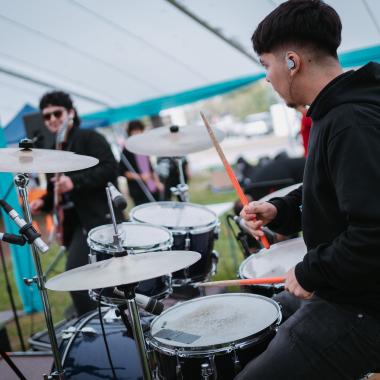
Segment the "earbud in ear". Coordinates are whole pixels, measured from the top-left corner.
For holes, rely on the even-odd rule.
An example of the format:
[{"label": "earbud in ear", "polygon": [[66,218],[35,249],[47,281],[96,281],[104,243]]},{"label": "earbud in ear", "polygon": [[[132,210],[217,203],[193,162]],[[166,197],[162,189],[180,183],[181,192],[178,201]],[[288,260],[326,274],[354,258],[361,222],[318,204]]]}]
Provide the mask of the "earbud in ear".
[{"label": "earbud in ear", "polygon": [[295,68],[295,63],[291,58],[287,58],[287,66],[289,70],[291,70]]}]

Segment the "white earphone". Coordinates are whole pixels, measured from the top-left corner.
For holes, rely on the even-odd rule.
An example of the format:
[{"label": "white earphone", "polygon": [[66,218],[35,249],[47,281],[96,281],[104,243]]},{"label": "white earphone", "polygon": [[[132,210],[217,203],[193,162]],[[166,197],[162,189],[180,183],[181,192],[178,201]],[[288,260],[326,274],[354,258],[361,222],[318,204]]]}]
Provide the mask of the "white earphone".
[{"label": "white earphone", "polygon": [[295,63],[291,58],[287,58],[287,66],[289,70],[291,70],[295,68]]}]

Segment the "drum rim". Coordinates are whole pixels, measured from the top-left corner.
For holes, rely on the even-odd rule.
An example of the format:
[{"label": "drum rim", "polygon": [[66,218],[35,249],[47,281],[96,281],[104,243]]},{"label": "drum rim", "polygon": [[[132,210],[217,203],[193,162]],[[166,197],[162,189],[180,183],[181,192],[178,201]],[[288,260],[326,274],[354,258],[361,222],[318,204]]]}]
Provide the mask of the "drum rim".
[{"label": "drum rim", "polygon": [[[158,316],[151,322],[149,331],[147,332],[146,337],[148,344],[161,353],[168,354],[172,356],[191,357],[203,356],[206,354],[218,354],[227,353],[237,349],[241,349],[254,343],[267,336],[270,331],[274,331],[279,325],[282,319],[281,307],[277,302],[267,297],[255,294],[245,293],[222,293],[224,294],[219,294],[207,296],[186,301],[175,305],[166,310]],[[271,303],[277,310],[278,314],[276,320],[271,324],[262,330],[246,337],[228,342],[218,344],[214,344],[206,346],[195,346],[191,347],[177,346],[170,345],[162,342],[152,336],[152,327],[157,320],[164,315],[175,308],[180,307],[184,304],[195,302],[200,299],[222,297],[226,297],[243,296],[262,299]]]},{"label": "drum rim", "polygon": [[[160,242],[149,245],[143,246],[131,246],[123,247],[130,251],[130,253],[141,253],[149,251],[157,251],[170,250],[172,246],[174,241],[172,232],[167,228],[163,226],[156,225],[149,223],[127,222],[123,222],[118,224],[123,226],[126,225],[130,225],[139,226],[143,224],[150,227],[161,230],[168,233],[168,239]],[[100,253],[110,253],[117,252],[118,248],[111,244],[105,244],[98,242],[94,241],[90,236],[92,231],[96,231],[102,229],[100,228],[109,227],[113,228],[113,224],[108,224],[104,225],[98,226],[90,230],[87,237],[87,244],[90,249]],[[92,253],[90,250],[90,256]]]},{"label": "drum rim", "polygon": [[[188,202],[161,201],[157,202],[154,202],[154,205],[167,204],[171,204],[175,205],[182,204],[182,205],[186,204],[199,209],[205,210],[213,215],[214,219],[212,222],[195,226],[181,227],[172,227],[161,224],[160,225],[172,232],[174,236],[175,235],[185,234],[188,232],[195,234],[196,233],[208,232],[217,227],[220,223],[217,216],[215,212],[209,209],[206,206]],[[141,205],[136,206],[131,210],[130,215],[131,220],[138,223],[149,224],[155,225],[150,222],[146,222],[135,217],[135,213],[141,209],[151,207],[151,203],[146,203]]]},{"label": "drum rim", "polygon": [[[240,265],[239,266],[238,273],[238,277],[242,279],[249,279],[253,277],[248,277],[243,274],[244,269],[248,262],[252,260],[256,260],[261,259],[259,258],[268,254],[269,253],[263,250],[260,250],[260,251],[254,254],[252,254],[242,261]],[[296,238],[290,239],[272,245],[272,247],[279,246],[287,245],[291,243],[295,244],[295,241],[303,241],[303,237],[298,237]],[[273,286],[270,284],[269,285],[265,285],[266,288],[268,286]]]}]

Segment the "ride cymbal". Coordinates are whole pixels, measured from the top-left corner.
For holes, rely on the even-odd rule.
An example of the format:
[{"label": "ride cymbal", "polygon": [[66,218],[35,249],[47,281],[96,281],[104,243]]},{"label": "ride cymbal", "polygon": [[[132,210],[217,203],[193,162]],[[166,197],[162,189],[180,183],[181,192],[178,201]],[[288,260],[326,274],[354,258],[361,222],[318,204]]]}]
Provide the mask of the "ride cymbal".
[{"label": "ride cymbal", "polygon": [[[209,137],[207,130],[200,127],[175,127],[164,127],[156,128],[135,136],[128,138],[125,145],[126,149],[134,153],[146,155],[152,155],[162,157],[178,157],[207,149],[212,147],[212,142]],[[214,131],[216,138],[219,142],[223,140],[225,134],[220,130],[214,128]]]},{"label": "ride cymbal", "polygon": [[149,252],[137,254],[130,254],[127,256],[117,257],[82,266],[65,272],[48,280],[45,285],[47,289],[59,291],[72,291],[111,287],[134,283],[154,278],[188,267],[200,259],[201,255],[197,252],[189,251],[161,251],[159,252]]},{"label": "ride cymbal", "polygon": [[98,159],[88,156],[76,154],[72,152],[58,150],[40,149],[6,148],[0,148],[0,172],[25,173],[61,173],[85,169],[97,165],[99,161]]}]

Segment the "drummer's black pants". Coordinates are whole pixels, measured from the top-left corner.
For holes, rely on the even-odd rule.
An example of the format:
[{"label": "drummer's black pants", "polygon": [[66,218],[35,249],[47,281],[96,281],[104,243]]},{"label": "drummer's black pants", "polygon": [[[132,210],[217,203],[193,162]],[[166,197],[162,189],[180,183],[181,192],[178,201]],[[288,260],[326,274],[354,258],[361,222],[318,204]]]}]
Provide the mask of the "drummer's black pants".
[{"label": "drummer's black pants", "polygon": [[[87,244],[87,235],[81,226],[77,226],[74,231],[71,239],[67,247],[68,255],[66,266],[66,270],[76,268],[85,265],[89,263],[88,258],[89,252],[89,248]],[[88,294],[88,291],[73,291],[75,292],[70,292],[73,302],[76,313],[79,316],[87,312],[96,308],[96,303],[91,300]]]},{"label": "drummer's black pants", "polygon": [[274,298],[282,305],[285,317],[290,316],[279,328],[278,332],[269,345],[266,351],[250,362],[246,366],[235,378],[235,380],[332,380],[338,379],[357,380],[367,373],[380,369],[380,321],[364,313],[356,313],[345,309],[315,296],[310,301],[301,301],[287,292],[282,292]]}]

